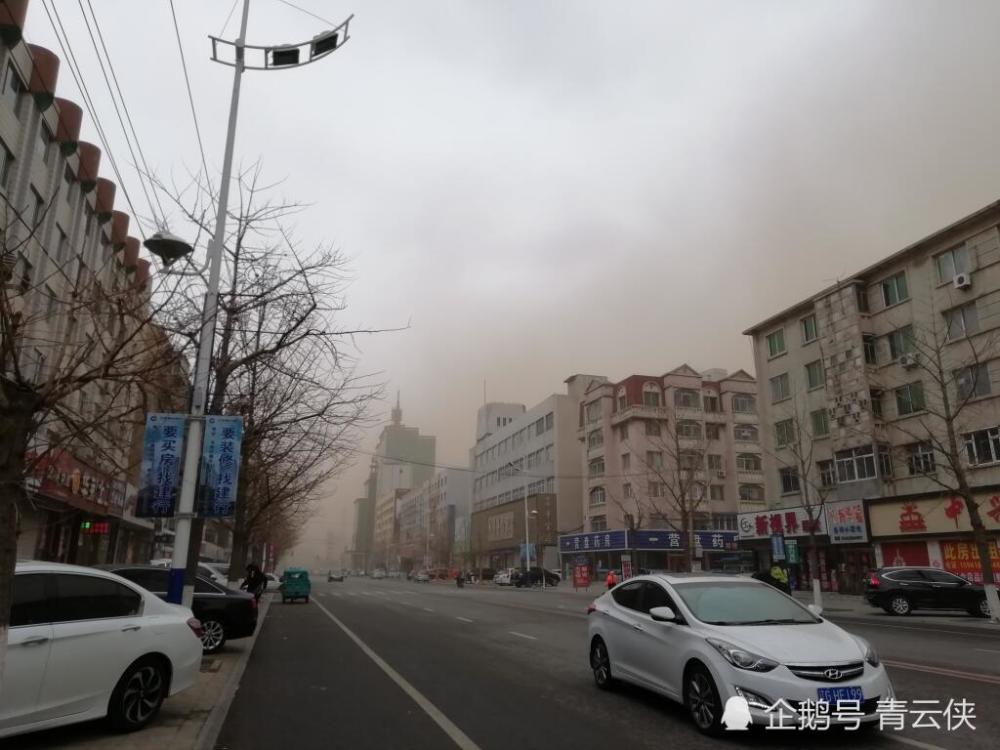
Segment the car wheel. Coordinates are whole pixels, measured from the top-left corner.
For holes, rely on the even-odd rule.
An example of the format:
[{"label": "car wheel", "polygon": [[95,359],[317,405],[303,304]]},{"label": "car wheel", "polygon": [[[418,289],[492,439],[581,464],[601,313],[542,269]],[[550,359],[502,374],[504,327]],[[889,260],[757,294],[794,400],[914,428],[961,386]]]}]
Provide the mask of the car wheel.
[{"label": "car wheel", "polygon": [[989,604],[984,596],[979,602],[977,607],[969,610],[970,614],[977,617],[990,617],[990,611]]},{"label": "car wheel", "polygon": [[612,675],[610,659],[606,645],[602,639],[598,637],[592,642],[590,654],[590,664],[594,675],[595,683],[599,689],[606,690],[612,689],[614,685],[614,679]]},{"label": "car wheel", "polygon": [[889,606],[890,610],[893,615],[905,616],[911,614],[912,610],[912,607],[907,597],[903,595],[897,594],[892,597],[889,602]]},{"label": "car wheel", "polygon": [[152,657],[144,657],[130,666],[118,681],[109,702],[107,717],[109,722],[114,729],[121,732],[128,732],[140,729],[150,722],[158,712],[168,690],[168,670],[163,660]]},{"label": "car wheel", "polygon": [[702,664],[693,664],[686,672],[684,682],[684,702],[694,723],[699,731],[705,734],[712,735],[719,733],[721,729],[722,706],[720,698],[712,676]]},{"label": "car wheel", "polygon": [[218,620],[208,619],[202,621],[202,641],[204,654],[212,654],[218,652],[225,643],[226,639],[224,627],[222,622]]}]

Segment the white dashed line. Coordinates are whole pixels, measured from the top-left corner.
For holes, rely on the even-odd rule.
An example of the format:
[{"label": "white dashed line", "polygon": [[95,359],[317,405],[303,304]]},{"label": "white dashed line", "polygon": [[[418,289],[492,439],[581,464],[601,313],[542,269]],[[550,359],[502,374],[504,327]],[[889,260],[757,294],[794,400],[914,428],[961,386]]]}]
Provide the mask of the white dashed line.
[{"label": "white dashed line", "polygon": [[507,631],[512,635],[522,638],[532,640],[538,640],[535,636],[525,634],[515,631]]},{"label": "white dashed line", "polygon": [[422,609],[427,612],[434,612],[433,608],[425,607]]},{"label": "white dashed line", "polygon": [[456,616],[456,619],[463,622],[470,623],[475,622],[471,619],[459,616]]}]

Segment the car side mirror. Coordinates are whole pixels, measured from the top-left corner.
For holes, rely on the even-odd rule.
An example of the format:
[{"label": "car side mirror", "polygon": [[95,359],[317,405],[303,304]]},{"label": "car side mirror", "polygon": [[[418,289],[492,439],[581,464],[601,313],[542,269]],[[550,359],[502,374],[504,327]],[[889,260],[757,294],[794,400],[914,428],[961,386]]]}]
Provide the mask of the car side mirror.
[{"label": "car side mirror", "polygon": [[814,603],[812,603],[807,605],[807,608],[814,616],[819,617],[821,616],[823,610],[822,607]]},{"label": "car side mirror", "polygon": [[649,614],[654,621],[661,622],[674,622],[678,619],[672,608],[665,606],[660,606],[650,609]]}]

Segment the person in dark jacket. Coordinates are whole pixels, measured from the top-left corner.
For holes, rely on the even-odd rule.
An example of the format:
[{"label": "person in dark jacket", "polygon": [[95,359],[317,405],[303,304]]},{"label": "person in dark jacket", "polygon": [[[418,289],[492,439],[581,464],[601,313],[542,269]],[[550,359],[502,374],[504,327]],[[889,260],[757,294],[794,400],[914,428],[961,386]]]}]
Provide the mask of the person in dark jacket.
[{"label": "person in dark jacket", "polygon": [[255,599],[259,602],[260,597],[266,588],[267,580],[260,568],[255,563],[249,563],[246,569],[247,574],[240,588],[254,595]]}]

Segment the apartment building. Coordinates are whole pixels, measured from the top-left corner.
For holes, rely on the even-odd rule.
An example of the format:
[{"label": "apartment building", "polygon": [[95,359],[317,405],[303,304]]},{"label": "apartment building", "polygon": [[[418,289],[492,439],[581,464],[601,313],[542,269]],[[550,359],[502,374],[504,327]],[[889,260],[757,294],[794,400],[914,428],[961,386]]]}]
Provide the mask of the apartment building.
[{"label": "apartment building", "polygon": [[638,567],[684,569],[689,558],[687,537],[681,521],[679,495],[682,491],[693,511],[697,562],[707,568],[723,568],[737,556],[737,511],[763,506],[764,492],[754,377],[741,370],[731,373],[717,369],[700,372],[685,364],[663,375],[634,374],[616,382],[594,381],[586,391],[578,413],[578,469],[586,478],[581,496],[585,532],[560,539],[561,552],[596,571],[619,566],[621,552],[628,549],[638,554]]},{"label": "apartment building", "polygon": [[[27,3],[4,3],[0,9],[0,212],[4,241],[0,263],[6,295],[21,324],[19,369],[28,381],[42,382],[73,353],[96,350],[114,334],[119,324],[110,310],[84,307],[83,300],[102,298],[135,308],[148,301],[149,262],[139,258],[139,240],[128,235],[130,216],[114,209],[116,184],[100,176],[101,152],[96,145],[79,140],[83,112],[77,104],[56,96],[59,60],[50,50],[24,42],[23,33]],[[75,391],[62,406],[81,423],[90,426],[86,441],[76,440],[66,422],[52,417],[37,431],[28,456],[35,460],[35,472],[26,485],[30,501],[19,512],[18,555],[81,563],[105,562],[136,547],[136,540],[112,538],[127,514],[129,454],[133,445],[133,421],[108,425],[106,414],[125,414],[137,403],[136,393],[114,392],[104,380]],[[143,522],[128,521],[134,530],[150,531]]]},{"label": "apartment building", "polygon": [[[975,578],[982,575],[971,542],[966,508],[948,489],[957,487],[948,459],[946,423],[953,423],[961,461],[996,549],[1000,523],[1000,203],[993,203],[749,328],[760,387],[761,438],[768,512],[740,517],[741,537],[767,557],[770,535],[781,534],[802,546],[810,508],[824,507],[814,519],[822,540],[818,573],[824,588],[854,589],[867,567],[883,564],[931,565]],[[802,577],[810,577],[803,554]]]},{"label": "apartment building", "polygon": [[[604,377],[577,374],[566,379],[566,394],[553,394],[529,409],[522,404],[488,403],[478,410],[476,442],[470,453],[475,472],[472,490],[472,509],[473,515],[507,503],[527,501],[532,510],[540,512],[542,506],[534,507],[541,495],[555,495],[555,528],[566,533],[581,530],[583,521],[579,500],[582,490],[576,441],[577,419],[580,400],[589,384]],[[523,557],[519,539],[511,537],[507,547],[490,549],[487,561],[477,561],[477,565],[496,568],[520,566]],[[555,544],[541,548],[545,564],[554,567],[559,563]]]},{"label": "apartment building", "polygon": [[415,568],[448,567],[460,561],[455,561],[455,546],[456,534],[462,527],[463,519],[468,520],[471,504],[472,472],[462,469],[440,469],[431,478],[418,487],[406,492],[399,500],[399,550],[401,569],[405,571]]}]

